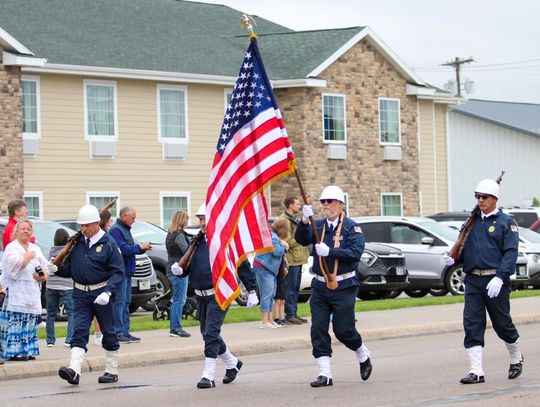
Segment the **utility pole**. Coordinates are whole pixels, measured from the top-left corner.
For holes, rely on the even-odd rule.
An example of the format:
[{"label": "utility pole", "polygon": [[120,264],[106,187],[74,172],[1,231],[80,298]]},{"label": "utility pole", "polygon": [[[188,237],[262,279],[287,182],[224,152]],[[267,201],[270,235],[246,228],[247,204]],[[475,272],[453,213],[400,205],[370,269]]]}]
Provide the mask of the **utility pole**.
[{"label": "utility pole", "polygon": [[474,62],[474,58],[470,57],[466,59],[459,59],[458,57],[454,57],[456,58],[452,61],[442,64],[442,66],[450,66],[454,67],[456,72],[457,92],[457,96],[461,98],[461,91],[460,72],[461,66],[462,64]]}]

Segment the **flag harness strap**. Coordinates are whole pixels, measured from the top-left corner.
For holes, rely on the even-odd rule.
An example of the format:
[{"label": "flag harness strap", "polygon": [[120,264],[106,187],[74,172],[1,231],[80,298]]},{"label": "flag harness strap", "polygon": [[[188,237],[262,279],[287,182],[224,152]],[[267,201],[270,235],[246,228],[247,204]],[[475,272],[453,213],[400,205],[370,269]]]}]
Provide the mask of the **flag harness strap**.
[{"label": "flag harness strap", "polygon": [[[334,248],[340,248],[340,236],[343,223],[344,215],[343,211],[341,213],[339,223],[334,238]],[[336,278],[338,267],[338,260],[337,257],[334,261],[334,267],[332,275]],[[321,237],[321,242],[324,242],[324,240],[326,229],[326,220],[323,226]],[[323,261],[321,256],[319,256],[319,263],[322,271],[323,267],[322,262]],[[323,273],[326,282],[328,283],[328,279],[325,273]]]}]

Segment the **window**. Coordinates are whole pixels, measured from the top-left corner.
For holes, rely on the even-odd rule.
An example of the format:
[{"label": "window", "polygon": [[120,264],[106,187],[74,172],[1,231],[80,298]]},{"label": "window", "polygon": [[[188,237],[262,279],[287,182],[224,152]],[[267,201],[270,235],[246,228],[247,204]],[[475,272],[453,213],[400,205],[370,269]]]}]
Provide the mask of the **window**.
[{"label": "window", "polygon": [[32,216],[36,217],[41,218],[43,217],[42,196],[42,192],[30,192],[28,191],[24,193],[24,200],[27,206],[28,216]]},{"label": "window", "polygon": [[225,111],[226,111],[231,101],[233,92],[233,89],[229,88],[224,90],[224,95],[225,101],[224,99]]},{"label": "window", "polygon": [[382,193],[381,196],[381,214],[384,216],[402,216],[402,194],[398,193]]},{"label": "window", "polygon": [[431,237],[427,233],[419,229],[409,225],[403,224],[392,224],[391,229],[391,243],[406,244],[413,244],[417,245],[422,243],[421,239],[425,237]]},{"label": "window", "polygon": [[22,96],[23,132],[23,138],[40,138],[40,112],[39,81],[39,77],[23,76],[22,79]]},{"label": "window", "polygon": [[386,228],[385,223],[360,223],[366,242],[387,242],[386,235]]},{"label": "window", "polygon": [[94,81],[84,80],[85,126],[85,131],[86,137],[93,140],[110,141],[117,141],[117,121],[116,117],[117,113],[116,104],[117,104],[116,89],[116,83],[108,81]]},{"label": "window", "polygon": [[349,212],[349,206],[348,197],[348,193],[344,193],[344,197],[345,201],[342,207],[342,208],[345,212],[346,216],[351,216]]},{"label": "window", "polygon": [[[119,192],[104,191],[106,192],[86,192],[87,203],[93,205],[99,210],[104,207],[111,202],[114,198],[119,197]],[[119,210],[119,199],[113,205],[109,211],[111,212],[112,216],[118,216]]]},{"label": "window", "polygon": [[400,103],[399,99],[395,99],[379,98],[379,119],[380,141],[381,144],[401,144],[400,123]]},{"label": "window", "polygon": [[161,225],[164,229],[168,227],[176,211],[181,210],[185,210],[189,215],[190,200],[190,196],[188,192],[160,192],[161,208]]},{"label": "window", "polygon": [[325,143],[346,143],[346,138],[345,97],[341,95],[323,94],[323,135]]},{"label": "window", "polygon": [[158,137],[160,142],[186,142],[188,137],[187,128],[187,93],[185,87],[175,86],[158,85],[157,89],[158,95]]}]

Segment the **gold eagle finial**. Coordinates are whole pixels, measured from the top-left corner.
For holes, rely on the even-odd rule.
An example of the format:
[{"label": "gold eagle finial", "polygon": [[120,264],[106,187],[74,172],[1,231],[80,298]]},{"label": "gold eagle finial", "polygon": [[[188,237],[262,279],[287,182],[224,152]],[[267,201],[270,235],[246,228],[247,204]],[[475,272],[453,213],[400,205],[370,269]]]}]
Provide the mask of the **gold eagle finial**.
[{"label": "gold eagle finial", "polygon": [[250,35],[250,37],[253,37],[257,35],[254,33],[253,26],[257,24],[255,22],[252,17],[245,14],[243,14],[240,20],[240,27],[242,32],[245,28],[249,31]]}]

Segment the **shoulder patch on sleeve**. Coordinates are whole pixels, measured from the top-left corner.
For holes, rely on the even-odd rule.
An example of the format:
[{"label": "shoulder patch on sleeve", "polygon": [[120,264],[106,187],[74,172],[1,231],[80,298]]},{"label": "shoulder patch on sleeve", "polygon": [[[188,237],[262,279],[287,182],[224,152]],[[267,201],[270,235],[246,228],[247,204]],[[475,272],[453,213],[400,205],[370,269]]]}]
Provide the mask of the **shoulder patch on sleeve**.
[{"label": "shoulder patch on sleeve", "polygon": [[517,234],[518,230],[518,229],[516,225],[512,224],[511,223],[510,228],[512,232],[516,232]]},{"label": "shoulder patch on sleeve", "polygon": [[355,232],[358,233],[363,233],[361,227],[357,225],[357,226],[354,227]]}]

